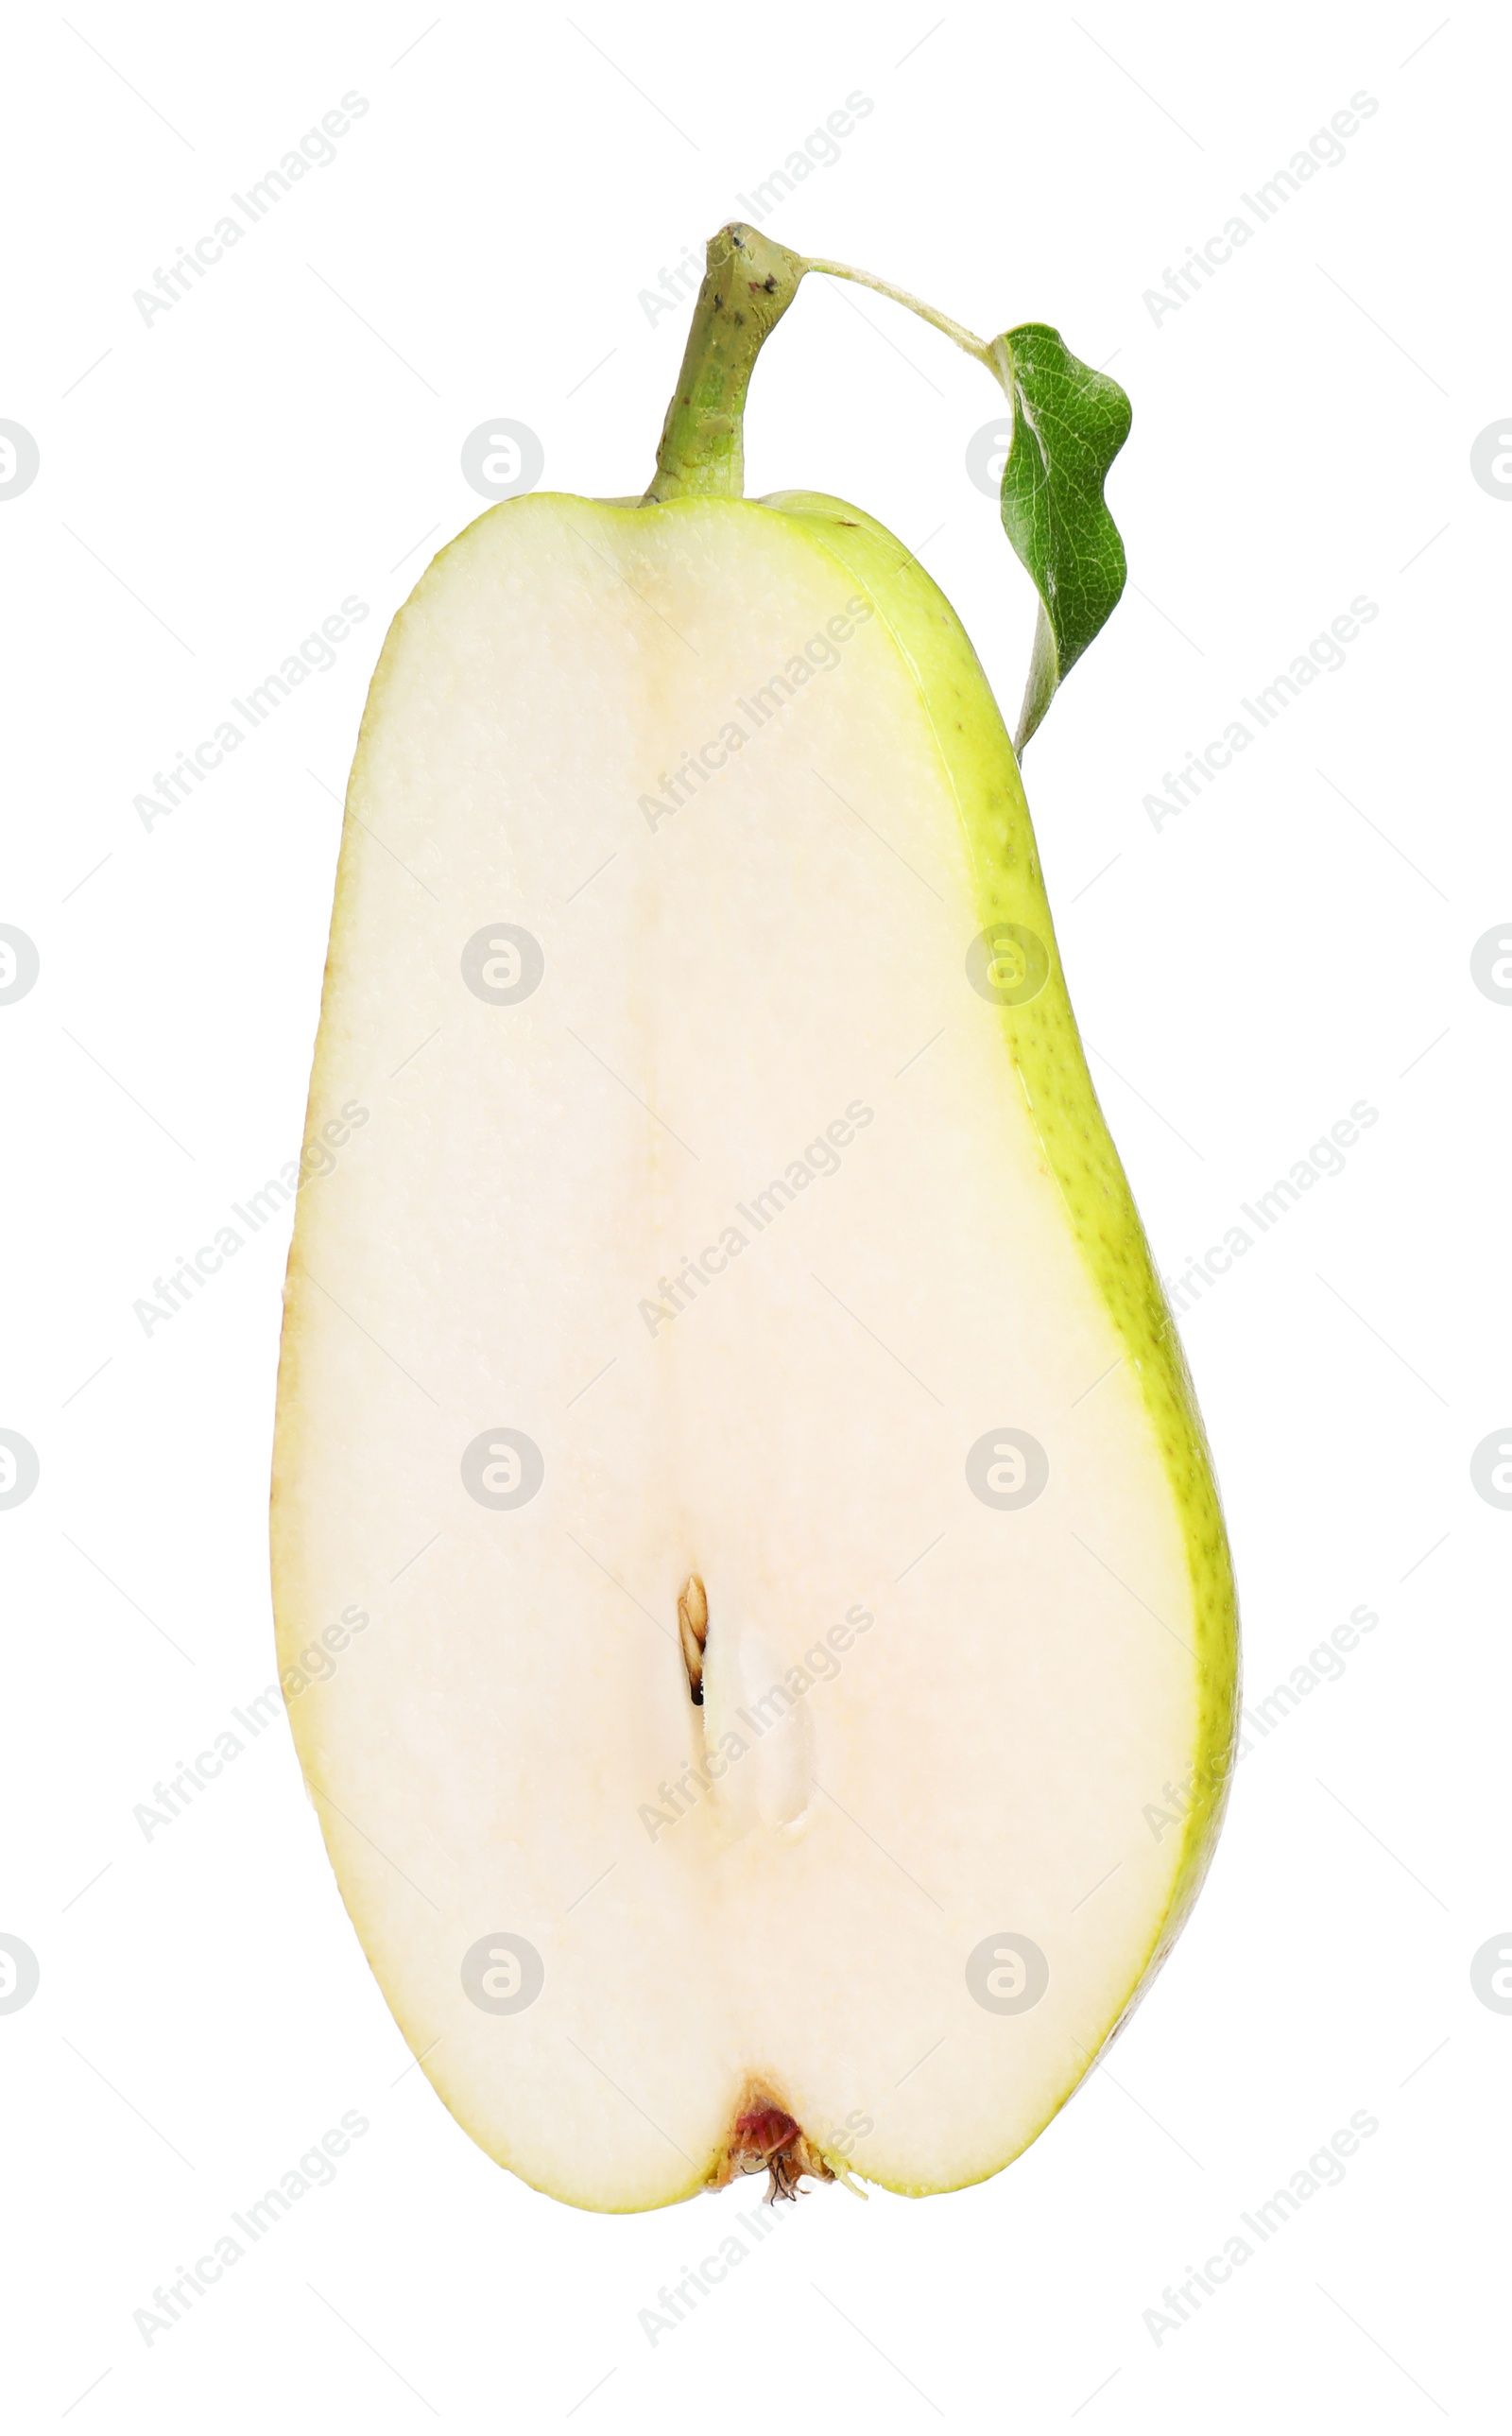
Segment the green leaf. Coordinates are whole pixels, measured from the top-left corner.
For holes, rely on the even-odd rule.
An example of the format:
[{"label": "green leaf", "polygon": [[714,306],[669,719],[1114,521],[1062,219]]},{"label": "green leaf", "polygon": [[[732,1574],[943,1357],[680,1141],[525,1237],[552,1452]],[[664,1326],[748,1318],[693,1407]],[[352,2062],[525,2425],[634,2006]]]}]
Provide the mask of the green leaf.
[{"label": "green leaf", "polygon": [[1013,410],[1012,440],[1002,473],[1001,519],[1015,549],[1034,583],[1041,600],[1031,669],[1015,744],[1019,753],[1042,721],[1054,691],[1116,607],[1127,577],[1123,546],[1103,496],[1104,478],[1130,430],[1132,411],[1128,396],[1115,381],[1075,358],[1052,327],[1029,322],[995,339],[991,350]]}]

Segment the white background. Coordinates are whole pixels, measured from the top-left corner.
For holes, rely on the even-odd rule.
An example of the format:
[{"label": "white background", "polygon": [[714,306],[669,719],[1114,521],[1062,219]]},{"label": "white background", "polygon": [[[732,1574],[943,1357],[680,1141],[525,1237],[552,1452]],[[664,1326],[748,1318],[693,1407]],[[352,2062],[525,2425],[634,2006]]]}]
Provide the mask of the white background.
[{"label": "white background", "polygon": [[[10,1316],[0,1419],[40,1451],[41,1486],[0,1522],[7,1681],[1,1925],[41,1958],[39,1994],[3,2017],[8,2421],[18,2429],[524,2428],[861,2424],[1115,2429],[1488,2427],[1503,2405],[1508,2017],[1476,1999],[1470,1958],[1508,1925],[1506,1514],[1471,1488],[1471,1450],[1507,1421],[1503,1120],[1512,1013],[1471,983],[1471,947],[1509,914],[1503,637],[1512,505],[1471,478],[1471,443],[1512,405],[1505,329],[1503,25],[1431,0],[1247,10],[906,5],[743,11],[400,6],[105,9],[19,13],[8,36],[6,415],[37,436],[40,478],[0,509],[8,852],[0,915],[37,941],[42,979],[0,1018],[8,1102]],[[458,470],[463,436],[501,414],[541,434],[549,487],[616,496],[643,488],[686,324],[637,300],[857,91],[875,108],[765,223],[784,242],[869,266],[987,332],[1045,318],[1133,396],[1134,433],[1110,482],[1132,588],[1027,755],[1027,778],[1077,1013],[1161,1269],[1173,1274],[1363,1098],[1379,1122],[1182,1322],[1232,1522],[1253,1700],[1364,1602],[1380,1625],[1244,1761],[1214,1870],[1173,1959],[1109,2061],[1017,2166],[979,2189],[926,2202],[818,2191],[654,2347],[637,2319],[757,2189],[637,2219],[593,2218],[530,2194],[474,2149],[412,2067],[344,1919],[281,1716],[171,1828],[145,1841],[132,1809],[271,1679],[265,1498],[287,1219],[148,1338],[132,1303],[299,1148],[345,771],[382,632],[433,550],[482,508]],[[959,607],[1011,716],[1020,695],[1034,597],[963,457],[998,398],[982,371],[888,304],[812,279],[761,362],[748,423],[748,487],[836,490],[905,536]],[[150,2346],[132,2314],[350,2108],[371,2123],[339,2172]],[[371,617],[190,802],[148,831],[132,800],[352,593]],[[1198,803],[1156,830],[1142,798],[1363,593],[1380,617]],[[145,326],[132,296],[351,90],[368,114],[175,309]],[[1352,2162],[1178,2331],[1155,2341],[1143,2316],[1358,2109],[1380,2123]],[[1156,323],[1143,295],[1362,90],[1379,111],[1195,298]]]}]

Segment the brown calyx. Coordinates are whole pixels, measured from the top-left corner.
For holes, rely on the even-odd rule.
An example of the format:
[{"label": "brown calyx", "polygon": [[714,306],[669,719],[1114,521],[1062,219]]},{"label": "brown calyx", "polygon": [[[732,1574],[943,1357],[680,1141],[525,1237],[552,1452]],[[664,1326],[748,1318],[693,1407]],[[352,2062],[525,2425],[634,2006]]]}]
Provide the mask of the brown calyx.
[{"label": "brown calyx", "polygon": [[765,2201],[797,2199],[799,2182],[806,2176],[824,2183],[836,2178],[819,2151],[808,2140],[797,2121],[773,2099],[758,2092],[747,2098],[736,2117],[722,2166],[711,2185],[724,2188],[736,2176],[766,2171],[770,2179]]}]

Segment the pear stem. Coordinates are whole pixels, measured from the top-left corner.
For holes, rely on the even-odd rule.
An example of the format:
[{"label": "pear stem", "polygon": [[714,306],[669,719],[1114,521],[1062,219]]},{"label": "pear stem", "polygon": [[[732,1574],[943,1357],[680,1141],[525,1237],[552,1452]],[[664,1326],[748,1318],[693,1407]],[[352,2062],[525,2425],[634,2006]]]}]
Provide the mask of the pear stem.
[{"label": "pear stem", "polygon": [[642,504],[652,504],[686,496],[742,496],[744,478],[742,423],[747,388],[761,345],[790,305],[808,266],[803,259],[741,223],[731,223],[708,241],[706,271],[695,306],[677,387],[667,411],[653,478]]},{"label": "pear stem", "polygon": [[859,269],[826,259],[802,257],[741,222],[726,225],[707,244],[707,267],[695,306],[676,390],[668,409],[653,478],[641,504],[653,504],[686,496],[739,497],[743,495],[743,413],[751,374],[762,344],[789,307],[805,274],[815,271],[862,285],[903,305],[950,339],[1008,386],[998,347],[906,291]]}]

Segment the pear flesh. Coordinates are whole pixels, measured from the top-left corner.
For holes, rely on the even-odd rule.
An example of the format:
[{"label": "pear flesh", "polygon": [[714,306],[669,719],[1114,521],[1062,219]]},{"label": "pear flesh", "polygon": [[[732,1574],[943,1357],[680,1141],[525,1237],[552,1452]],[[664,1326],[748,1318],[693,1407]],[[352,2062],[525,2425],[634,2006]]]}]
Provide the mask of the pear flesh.
[{"label": "pear flesh", "polygon": [[1014,758],[982,671],[949,607],[892,535],[838,500],[685,498],[640,509],[540,494],[493,510],[440,555],[393,625],[374,681],[352,779],[311,1102],[314,1126],[355,1100],[368,1119],[298,1204],[280,1383],[272,1531],[281,1665],[299,1750],[345,1905],[396,2022],[448,2109],[488,2153],[542,2191],[601,2211],[663,2205],[757,2165],[938,2193],[996,2172],[1045,2127],[1125,2014],[1195,1892],[1220,1811],[1235,1696],[1231,1580],[1200,1424],[1070,1018]]}]

